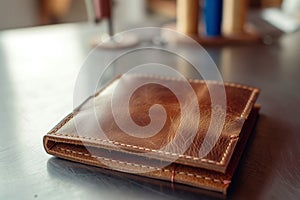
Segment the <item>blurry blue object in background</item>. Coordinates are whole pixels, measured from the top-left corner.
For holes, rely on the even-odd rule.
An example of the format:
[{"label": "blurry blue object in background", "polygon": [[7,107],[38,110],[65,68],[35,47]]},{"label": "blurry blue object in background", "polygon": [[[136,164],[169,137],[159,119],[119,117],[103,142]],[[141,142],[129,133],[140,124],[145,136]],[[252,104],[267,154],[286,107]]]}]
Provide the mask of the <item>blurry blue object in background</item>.
[{"label": "blurry blue object in background", "polygon": [[212,37],[221,35],[221,30],[222,14],[222,10],[223,0],[206,0],[205,3],[204,12],[205,26],[205,30],[206,36],[212,36]]}]

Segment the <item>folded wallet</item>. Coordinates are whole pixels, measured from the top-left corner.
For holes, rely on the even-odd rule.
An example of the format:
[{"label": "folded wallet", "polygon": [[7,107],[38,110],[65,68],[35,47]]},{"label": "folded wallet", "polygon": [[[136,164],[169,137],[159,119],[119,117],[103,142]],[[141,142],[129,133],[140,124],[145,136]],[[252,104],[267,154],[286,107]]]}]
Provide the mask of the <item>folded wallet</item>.
[{"label": "folded wallet", "polygon": [[[75,109],[48,133],[44,137],[44,147],[47,153],[65,159],[86,164],[171,182],[170,184],[183,184],[209,190],[226,193],[231,181],[249,136],[254,126],[259,109],[255,102],[259,93],[259,89],[243,85],[211,81],[193,80],[186,81],[190,86],[191,91],[185,90],[175,93],[171,88],[179,88],[186,83],[180,79],[153,76],[131,75],[126,77],[120,76],[115,78],[95,94],[91,96]],[[216,106],[213,101],[211,91],[216,90],[222,91],[223,87],[226,103],[217,116],[213,113]],[[155,124],[163,124],[158,131],[149,136],[149,126]],[[190,105],[195,102],[192,97],[196,98],[197,108]],[[135,88],[129,98],[125,95]],[[117,98],[117,104],[113,104],[113,98]],[[153,106],[161,105],[155,109],[160,112],[155,112]],[[210,151],[203,154],[203,148]],[[132,130],[132,122],[137,128]],[[213,132],[219,130],[219,135]],[[128,110],[129,116],[125,115]],[[124,130],[126,124],[128,129]]]}]

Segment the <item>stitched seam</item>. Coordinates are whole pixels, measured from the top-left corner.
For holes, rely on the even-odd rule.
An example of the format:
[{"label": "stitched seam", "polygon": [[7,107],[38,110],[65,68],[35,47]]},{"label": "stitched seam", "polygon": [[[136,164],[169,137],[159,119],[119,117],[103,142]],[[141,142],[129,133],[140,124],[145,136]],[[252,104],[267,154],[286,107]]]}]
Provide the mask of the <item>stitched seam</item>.
[{"label": "stitched seam", "polygon": [[74,114],[73,113],[69,114],[66,118],[65,117],[61,123],[60,123],[49,132],[48,134],[52,134],[56,135],[57,134],[56,132],[68,122],[74,117]]},{"label": "stitched seam", "polygon": [[240,117],[243,118],[245,118],[246,111],[250,109],[249,108],[251,104],[253,101],[255,94],[259,91],[256,89],[254,89],[251,94],[249,98],[243,111]]},{"label": "stitched seam", "polygon": [[[255,90],[257,89],[249,86],[248,86],[240,84],[234,83],[223,82],[211,80],[206,80],[192,79],[188,79],[189,82],[198,83],[210,83],[218,85],[224,85],[239,88],[250,90]],[[157,75],[149,75],[135,74],[131,74],[131,76],[141,77],[148,78],[154,78],[166,80],[177,81],[183,81],[183,79],[182,78],[168,77],[161,76]]]},{"label": "stitched seam", "polygon": [[76,111],[75,110],[76,110],[82,106],[86,101],[87,100],[92,97],[95,97],[99,95],[101,91],[105,90],[108,86],[116,80],[118,79],[116,77],[115,79],[106,84],[106,85],[93,95],[89,97],[81,104],[75,109],[74,108],[74,111],[65,118],[64,118],[62,122],[60,123],[49,132],[48,134],[54,134],[56,132],[69,121],[74,117]]},{"label": "stitched seam", "polygon": [[[128,162],[124,162],[119,160],[111,159],[103,157],[93,155],[81,152],[58,147],[57,149],[67,152],[84,156],[103,160],[121,164],[126,165],[137,167],[146,168],[153,170],[161,171],[166,172],[170,172],[172,171],[168,169],[164,169],[150,166],[137,164]],[[225,181],[219,180],[221,179],[212,178],[204,176],[196,175],[198,174],[189,173],[181,171],[175,171],[176,174],[184,175],[193,177],[200,178],[206,180],[224,184],[227,184],[223,182]]]},{"label": "stitched seam", "polygon": [[[184,155],[174,153],[170,152],[166,152],[162,151],[139,146],[126,144],[117,142],[116,141],[97,139],[99,138],[86,137],[74,135],[68,135],[60,134],[56,133],[59,129],[67,123],[74,115],[72,112],[67,118],[63,120],[63,122],[56,126],[49,134],[60,136],[74,137],[92,140],[100,141],[117,145],[124,146],[135,149],[145,150],[147,151],[156,152],[162,154],[174,156],[178,156],[179,158],[183,158],[195,160],[199,160],[202,162],[204,162],[219,165],[223,165],[227,156],[228,156],[230,146],[232,145],[234,139],[236,139],[235,135],[230,135],[230,140],[226,148],[225,152],[224,152],[220,161],[216,161],[202,158]],[[214,84],[225,85],[233,87],[251,90],[252,92],[240,117],[242,117],[243,118],[250,105],[253,100],[255,94],[258,90],[255,88],[234,83],[221,83],[217,81],[206,80],[206,81],[194,79],[187,79],[191,82],[196,83],[206,83],[208,82]],[[157,78],[175,81],[182,81],[182,79],[178,78],[165,77],[156,75],[133,75],[136,76],[142,77]],[[97,96],[101,93],[99,92],[94,95],[95,98]],[[100,90],[101,92],[104,88]]]},{"label": "stitched seam", "polygon": [[[257,93],[258,89],[252,87],[239,84],[235,83],[227,83],[210,80],[205,80],[192,79],[188,79],[189,82],[196,83],[209,83],[217,85],[223,85],[237,88],[246,89],[252,91],[252,92],[247,102],[245,107],[242,112],[240,116],[242,118],[246,117],[245,116],[246,111],[248,110],[250,105],[253,100],[255,94]],[[177,78],[167,77],[156,75],[146,75],[134,74],[131,76],[150,78],[154,78],[167,80],[176,81],[183,81],[183,79]]]},{"label": "stitched seam", "polygon": [[228,155],[230,146],[231,146],[234,140],[238,139],[238,137],[230,137],[230,140],[224,152],[220,161],[213,161],[213,160],[196,157],[185,155],[168,152],[164,151],[147,148],[139,146],[126,144],[114,141],[109,140],[105,140],[97,138],[80,136],[76,135],[72,135],[64,134],[53,133],[53,135],[71,137],[80,138],[84,139],[93,140],[99,141],[116,145],[129,147],[129,148],[142,150],[154,152],[161,154],[169,155],[173,156],[177,156],[180,158],[184,158],[194,160],[200,160],[201,162],[205,162],[218,165],[223,165],[225,160]]},{"label": "stitched seam", "polygon": [[224,164],[226,158],[229,152],[230,147],[235,139],[237,139],[237,137],[231,137],[229,142],[226,148],[220,161],[218,162]]}]

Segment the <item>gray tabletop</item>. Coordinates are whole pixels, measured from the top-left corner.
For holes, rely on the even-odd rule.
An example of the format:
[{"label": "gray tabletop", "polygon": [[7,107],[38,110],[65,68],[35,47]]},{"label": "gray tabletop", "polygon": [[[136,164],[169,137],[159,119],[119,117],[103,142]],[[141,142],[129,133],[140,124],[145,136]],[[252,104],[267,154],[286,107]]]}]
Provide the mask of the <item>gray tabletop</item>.
[{"label": "gray tabletop", "polygon": [[[0,33],[0,199],[133,199],[205,199],[222,198],[222,196],[200,190],[191,190],[187,187],[172,188],[167,184],[159,181],[155,184],[129,177],[121,173],[112,172],[59,159],[46,154],[43,148],[42,136],[73,108],[73,91],[76,78],[84,59],[89,51],[89,40],[97,29],[85,24],[69,24],[54,26],[4,31]],[[300,93],[300,32],[282,37],[276,44],[268,46],[260,44],[214,48],[207,48],[217,65],[225,81],[236,82],[255,86],[261,88],[261,94],[258,101],[262,106],[261,113],[253,135],[250,139],[235,176],[227,198],[236,199],[299,199],[300,193],[300,125],[299,113]]]}]

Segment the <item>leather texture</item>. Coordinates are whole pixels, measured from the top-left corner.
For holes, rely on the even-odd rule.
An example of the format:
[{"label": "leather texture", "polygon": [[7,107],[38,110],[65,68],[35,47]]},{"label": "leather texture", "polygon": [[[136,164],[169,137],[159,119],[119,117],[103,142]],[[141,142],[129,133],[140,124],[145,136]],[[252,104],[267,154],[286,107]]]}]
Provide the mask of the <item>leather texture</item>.
[{"label": "leather texture", "polygon": [[[184,184],[205,189],[226,193],[239,160],[255,122],[260,107],[254,105],[259,93],[257,88],[237,84],[225,83],[226,103],[225,122],[219,138],[208,154],[203,157],[199,156],[199,152],[202,145],[209,145],[204,143],[212,117],[212,103],[210,93],[211,89],[220,89],[222,84],[211,81],[189,80],[190,84],[197,97],[200,114],[200,120],[192,110],[183,116],[179,101],[171,90],[163,86],[165,84],[181,85],[183,81],[164,77],[144,76],[131,76],[121,80],[117,77],[101,90],[92,96],[66,117],[44,137],[44,147],[47,152],[55,156],[82,163],[167,181]],[[111,104],[113,93],[117,86],[123,91],[127,91],[131,86],[146,82],[150,82],[138,88],[131,96],[128,109],[132,119],[138,126],[146,126],[150,123],[149,110],[152,105],[159,104],[164,107],[167,115],[164,125],[158,133],[150,137],[143,138],[143,131],[136,138],[119,128],[113,114]],[[181,144],[166,150],[165,147],[175,139],[178,128],[181,124],[181,120],[186,120],[190,123],[184,123],[183,132],[187,132],[191,129],[190,125],[198,124],[197,132],[184,152],[177,151]],[[164,120],[161,115],[155,115],[152,121],[157,122]],[[187,104],[190,100],[188,92],[182,94]],[[125,125],[129,119],[123,117]],[[182,139],[182,147],[187,141]],[[155,84],[159,80],[162,84]]]}]

